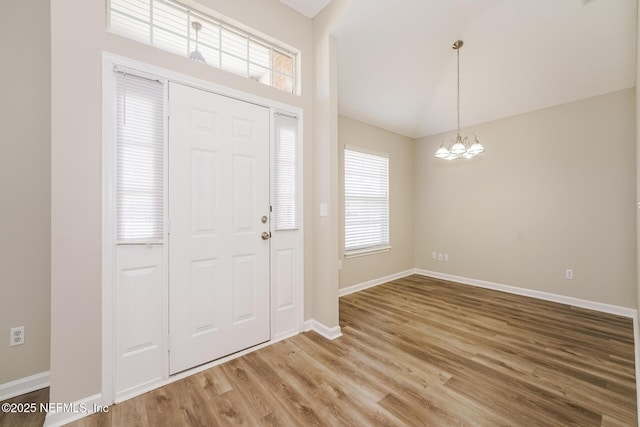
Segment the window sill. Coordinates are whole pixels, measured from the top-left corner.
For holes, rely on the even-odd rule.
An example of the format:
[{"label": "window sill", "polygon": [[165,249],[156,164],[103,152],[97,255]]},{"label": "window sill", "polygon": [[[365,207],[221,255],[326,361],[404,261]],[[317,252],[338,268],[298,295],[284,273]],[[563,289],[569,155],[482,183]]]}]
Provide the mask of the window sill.
[{"label": "window sill", "polygon": [[145,246],[149,247],[154,246],[161,246],[165,243],[156,241],[151,241],[153,242],[117,242],[116,245],[119,246]]},{"label": "window sill", "polygon": [[344,257],[348,259],[348,258],[352,258],[370,255],[373,254],[387,252],[392,248],[389,244],[388,246],[382,246],[371,248],[356,250],[345,252]]}]

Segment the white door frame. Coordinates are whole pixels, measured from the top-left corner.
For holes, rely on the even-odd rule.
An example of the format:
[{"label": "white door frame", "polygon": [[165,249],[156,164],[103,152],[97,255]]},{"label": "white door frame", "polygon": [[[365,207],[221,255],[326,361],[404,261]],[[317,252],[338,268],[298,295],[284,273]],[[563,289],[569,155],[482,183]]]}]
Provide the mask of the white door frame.
[{"label": "white door frame", "polygon": [[[203,80],[107,52],[103,52],[102,61],[102,251],[101,299],[102,317],[101,339],[102,345],[101,400],[102,405],[110,405],[116,401],[116,394],[113,384],[115,371],[114,367],[115,357],[114,326],[115,314],[114,294],[115,278],[115,216],[114,189],[115,175],[114,124],[115,123],[113,69],[118,66],[133,70],[141,75],[147,75],[167,82],[171,81],[270,108],[271,123],[276,112],[296,115],[299,119],[298,144],[298,188],[303,189],[303,112],[301,108],[296,107]],[[175,381],[260,348],[267,346],[303,331],[304,317],[304,191],[300,191],[301,215],[297,246],[300,255],[297,260],[297,281],[298,285],[296,303],[298,307],[297,331],[286,335],[275,336],[275,331],[272,327],[271,341],[248,350],[209,363],[173,376],[169,376],[168,353],[168,318],[163,319],[163,346],[167,350],[163,364],[163,380],[136,390],[129,395],[117,397],[117,402],[122,401]],[[162,298],[163,312],[168,314],[168,282],[164,281]],[[273,127],[271,126],[270,137],[270,153],[273,149]],[[273,301],[270,309],[272,326],[274,320]],[[164,269],[167,268],[166,253],[165,249]],[[165,188],[165,202],[168,195],[168,188]],[[272,283],[271,290],[273,297],[274,287]],[[165,171],[167,160],[165,156]]]}]

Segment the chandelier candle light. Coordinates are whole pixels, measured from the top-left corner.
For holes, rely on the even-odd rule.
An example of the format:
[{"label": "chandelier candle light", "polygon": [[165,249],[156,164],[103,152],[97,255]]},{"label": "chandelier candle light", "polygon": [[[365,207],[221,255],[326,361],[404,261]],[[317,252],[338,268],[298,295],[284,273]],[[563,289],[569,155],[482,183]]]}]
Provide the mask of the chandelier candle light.
[{"label": "chandelier candle light", "polygon": [[[484,147],[479,142],[475,134],[472,133],[462,138],[460,132],[460,50],[463,45],[463,41],[458,40],[451,45],[457,54],[457,135],[448,144],[444,140],[436,152],[434,157],[445,160],[453,160],[461,158],[469,159],[485,151]],[[473,142],[471,140],[472,136]]]}]

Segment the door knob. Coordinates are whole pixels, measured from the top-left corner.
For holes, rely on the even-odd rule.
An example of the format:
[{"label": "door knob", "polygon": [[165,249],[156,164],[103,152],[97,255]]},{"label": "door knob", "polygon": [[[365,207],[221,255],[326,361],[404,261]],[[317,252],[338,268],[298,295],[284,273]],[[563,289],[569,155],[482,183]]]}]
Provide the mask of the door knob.
[{"label": "door knob", "polygon": [[271,238],[271,233],[269,232],[263,232],[261,236],[261,237],[263,240],[267,240]]}]

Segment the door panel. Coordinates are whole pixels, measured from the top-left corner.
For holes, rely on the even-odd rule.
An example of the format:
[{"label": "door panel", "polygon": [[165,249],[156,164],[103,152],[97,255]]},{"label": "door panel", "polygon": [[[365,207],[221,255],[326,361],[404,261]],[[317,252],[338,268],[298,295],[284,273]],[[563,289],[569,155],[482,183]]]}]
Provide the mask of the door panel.
[{"label": "door panel", "polygon": [[192,230],[193,234],[215,234],[215,226],[218,222],[216,206],[217,190],[216,172],[217,166],[217,160],[216,153],[206,150],[194,149],[191,154],[192,170],[192,188]]},{"label": "door panel", "polygon": [[116,372],[114,383],[116,393],[126,393],[138,386],[162,379],[163,349],[163,317],[161,297],[164,282],[162,270],[162,263],[164,247],[160,245],[147,246],[141,245],[120,245],[116,247],[115,282],[116,314],[115,318],[116,346]]},{"label": "door panel", "polygon": [[233,293],[232,297],[233,301],[233,323],[236,324],[246,321],[255,319],[256,313],[256,309],[254,295],[254,290],[256,286],[254,274],[256,269],[256,259],[252,254],[247,256],[236,256],[233,260]]},{"label": "door panel", "polygon": [[233,176],[232,180],[233,184],[233,205],[232,210],[233,228],[234,234],[250,233],[254,232],[255,219],[257,214],[255,211],[255,176],[254,159],[249,157],[233,155]]},{"label": "door panel", "polygon": [[269,242],[261,239],[261,234],[270,228],[261,222],[262,215],[269,216],[269,112],[266,108],[173,83],[169,87],[171,110],[169,122],[169,213],[171,223],[169,254],[169,292],[171,349],[170,356],[170,374],[176,373],[266,341],[270,339]]}]

